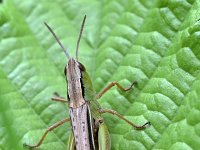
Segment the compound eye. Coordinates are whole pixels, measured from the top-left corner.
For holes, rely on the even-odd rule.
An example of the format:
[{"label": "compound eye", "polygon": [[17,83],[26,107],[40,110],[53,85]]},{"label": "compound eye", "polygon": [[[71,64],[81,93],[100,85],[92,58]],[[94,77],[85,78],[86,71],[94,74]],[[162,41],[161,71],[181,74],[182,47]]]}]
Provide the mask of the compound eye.
[{"label": "compound eye", "polygon": [[85,71],[86,70],[84,66],[84,65],[79,62],[78,61],[79,65],[79,69],[82,71]]},{"label": "compound eye", "polygon": [[64,71],[65,77],[67,74],[67,70],[65,66]]}]

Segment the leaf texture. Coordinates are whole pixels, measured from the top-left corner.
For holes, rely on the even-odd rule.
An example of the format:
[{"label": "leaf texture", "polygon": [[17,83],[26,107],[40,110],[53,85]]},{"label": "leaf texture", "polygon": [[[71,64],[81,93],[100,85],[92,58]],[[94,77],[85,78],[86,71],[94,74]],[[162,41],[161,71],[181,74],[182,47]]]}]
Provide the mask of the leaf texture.
[{"label": "leaf texture", "polygon": [[[12,150],[23,149],[23,143],[34,144],[38,141],[47,127],[68,116],[68,106],[49,100],[55,91],[66,97],[66,83],[63,71],[67,61],[59,46],[44,25],[44,21],[49,24],[67,48],[71,56],[75,56],[75,49],[82,19],[86,13],[87,19],[79,51],[79,59],[86,67],[92,79],[97,93],[112,81],[119,81],[124,87],[128,87],[134,79],[139,83],[134,89],[125,93],[114,87],[99,100],[102,108],[111,108],[117,111],[133,122],[141,124],[149,120],[152,125],[144,131],[135,130],[126,123],[111,115],[104,115],[105,121],[110,131],[113,150],[154,149],[199,149],[200,145],[200,53],[200,2],[196,0],[153,0],[149,1],[141,0],[110,0],[94,1],[90,0],[68,1],[60,0],[38,1],[4,0],[0,5],[0,149]],[[71,129],[69,122],[49,133],[40,149],[45,150],[62,150],[66,149],[67,140]]]}]

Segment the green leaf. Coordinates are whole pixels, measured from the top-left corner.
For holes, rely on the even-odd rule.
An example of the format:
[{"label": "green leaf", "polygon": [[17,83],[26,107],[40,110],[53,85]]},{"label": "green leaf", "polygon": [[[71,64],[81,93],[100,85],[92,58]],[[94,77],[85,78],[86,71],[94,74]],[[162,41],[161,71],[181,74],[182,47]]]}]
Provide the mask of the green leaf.
[{"label": "green leaf", "polygon": [[[149,1],[141,0],[112,0],[94,1],[90,0],[68,1],[61,0],[39,1],[4,0],[0,5],[0,149],[23,149],[23,143],[34,144],[40,139],[46,128],[68,116],[68,106],[51,101],[52,93],[56,91],[61,95],[66,96],[66,83],[63,70],[67,60],[60,48],[43,23],[47,22],[52,28],[67,48],[71,56],[75,56],[75,48],[83,16],[87,15],[86,24],[80,46],[79,59],[86,67],[92,79],[97,93],[112,81],[119,81],[124,87],[128,87],[135,79],[139,83],[134,90],[125,93],[114,87],[99,100],[102,108],[111,108],[117,111],[136,124],[142,124],[149,120],[152,125],[144,131],[135,130],[123,121],[111,115],[104,115],[105,121],[110,131],[112,142],[112,149],[118,150],[133,149],[199,149],[200,145],[200,53],[200,2],[193,0],[153,0]],[[66,149],[67,140],[71,129],[69,122],[49,133],[40,148],[44,150],[62,150]]]}]

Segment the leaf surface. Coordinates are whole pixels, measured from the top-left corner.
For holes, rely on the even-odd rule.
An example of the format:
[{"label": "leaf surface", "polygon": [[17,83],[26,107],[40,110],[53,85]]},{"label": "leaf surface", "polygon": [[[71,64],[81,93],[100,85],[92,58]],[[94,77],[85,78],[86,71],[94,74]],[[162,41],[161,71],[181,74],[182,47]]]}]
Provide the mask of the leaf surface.
[{"label": "leaf surface", "polygon": [[[68,116],[68,106],[49,100],[55,91],[64,96],[66,95],[66,83],[63,70],[67,60],[59,46],[44,25],[44,21],[48,23],[67,48],[71,56],[75,56],[76,44],[83,16],[88,15],[79,51],[79,59],[86,67],[92,79],[97,93],[112,81],[118,81],[126,88],[135,80],[139,83],[134,89],[125,93],[114,87],[99,100],[102,107],[114,109],[136,124],[142,124],[149,120],[152,125],[144,131],[135,130],[126,123],[111,115],[103,115],[111,135],[113,150],[138,149],[198,149],[200,145],[200,78],[200,5],[200,1],[190,0],[153,0],[149,1],[141,0],[112,0],[94,1],[90,0],[68,1],[61,0],[39,1],[4,0],[0,5],[0,122],[0,149],[23,149],[23,143],[34,144],[40,139],[46,128]],[[67,140],[71,129],[69,122],[49,133],[40,149],[45,150],[66,149]]]}]

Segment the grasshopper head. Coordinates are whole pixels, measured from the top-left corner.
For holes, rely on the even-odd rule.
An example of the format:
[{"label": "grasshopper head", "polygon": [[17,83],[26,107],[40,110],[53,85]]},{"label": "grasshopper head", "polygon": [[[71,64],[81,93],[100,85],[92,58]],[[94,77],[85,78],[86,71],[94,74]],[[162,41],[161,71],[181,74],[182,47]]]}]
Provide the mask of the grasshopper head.
[{"label": "grasshopper head", "polygon": [[68,77],[67,74],[67,72],[71,72],[73,74],[77,74],[79,72],[78,69],[80,70],[80,74],[83,74],[81,73],[86,71],[86,70],[83,64],[79,62],[72,58],[70,58],[67,65],[65,66],[64,71],[65,76]]}]

